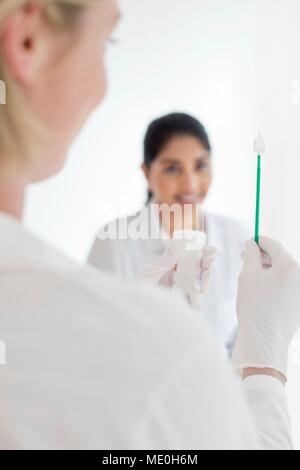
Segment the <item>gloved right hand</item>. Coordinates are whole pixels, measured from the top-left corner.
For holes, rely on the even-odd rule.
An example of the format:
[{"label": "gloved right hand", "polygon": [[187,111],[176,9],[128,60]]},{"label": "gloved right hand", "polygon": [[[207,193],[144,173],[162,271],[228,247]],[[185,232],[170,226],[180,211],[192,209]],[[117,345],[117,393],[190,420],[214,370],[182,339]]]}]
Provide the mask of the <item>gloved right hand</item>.
[{"label": "gloved right hand", "polygon": [[[288,353],[289,346],[293,337],[300,326],[300,267],[287,253],[280,244],[266,237],[261,237],[259,243],[260,247],[253,241],[248,242],[246,247],[244,268],[240,277],[237,305],[237,311],[239,324],[238,329],[237,339],[232,358],[232,362],[239,372],[246,368],[264,368],[275,369],[287,377]],[[264,265],[265,254],[267,254],[271,263]]]},{"label": "gloved right hand", "polygon": [[[166,287],[173,287],[174,279],[174,274],[178,260],[175,250],[172,246],[168,246],[162,256],[156,259],[142,272],[137,276],[137,280],[149,281]],[[195,279],[199,284],[199,288],[194,291],[187,299],[193,310],[200,310],[203,304],[203,299],[209,290],[212,280],[214,263],[217,251],[214,247],[206,247],[203,251],[203,257],[196,266],[195,273]]]}]

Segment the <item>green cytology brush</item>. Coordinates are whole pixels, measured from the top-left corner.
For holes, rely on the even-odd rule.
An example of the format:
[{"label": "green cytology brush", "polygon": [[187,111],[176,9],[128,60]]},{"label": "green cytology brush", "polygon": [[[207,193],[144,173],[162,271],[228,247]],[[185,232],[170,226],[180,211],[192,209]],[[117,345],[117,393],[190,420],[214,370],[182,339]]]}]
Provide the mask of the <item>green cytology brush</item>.
[{"label": "green cytology brush", "polygon": [[256,243],[258,244],[259,242],[260,215],[260,207],[261,185],[261,158],[262,156],[265,152],[265,144],[262,138],[260,132],[258,136],[255,140],[254,145],[254,151],[256,152],[257,156],[257,174],[256,197],[256,205],[255,228],[255,234],[254,238]]}]

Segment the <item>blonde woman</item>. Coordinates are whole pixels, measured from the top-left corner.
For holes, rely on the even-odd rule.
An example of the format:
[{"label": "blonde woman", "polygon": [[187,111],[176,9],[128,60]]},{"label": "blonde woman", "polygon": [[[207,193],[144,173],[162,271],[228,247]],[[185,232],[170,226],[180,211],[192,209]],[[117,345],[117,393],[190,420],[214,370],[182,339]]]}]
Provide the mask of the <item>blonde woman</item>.
[{"label": "blonde woman", "polygon": [[[235,364],[243,369],[243,393],[233,378],[225,360],[216,348],[204,324],[197,322],[186,304],[178,297],[147,285],[139,287],[73,263],[23,229],[21,224],[26,188],[30,183],[48,178],[63,166],[68,148],[89,114],[106,93],[104,53],[119,15],[115,0],[0,0],[0,80],[6,83],[6,104],[0,107],[0,334],[7,349],[7,364],[0,370],[0,449],[49,449],[214,448],[290,447],[283,379],[286,348],[270,361],[270,369],[261,371],[264,352],[274,343],[272,331],[280,328],[283,321],[290,325],[289,334],[295,327],[294,305],[298,304],[294,289],[281,287],[266,338],[264,333],[252,336],[257,310],[254,298],[249,313],[243,301],[238,312],[252,328],[242,328],[237,343],[244,344],[244,335],[249,333],[248,347],[235,352]],[[248,297],[258,282],[262,293],[278,282],[277,270],[268,272],[268,284],[262,280],[260,251],[254,243],[250,243],[246,268],[251,268],[251,284],[245,278],[240,292],[241,298]],[[249,397],[259,428],[255,427],[244,396]],[[282,315],[282,299],[288,295],[291,309]],[[265,242],[265,249],[272,252],[275,242]],[[295,275],[286,262],[290,282]],[[277,423],[279,431],[274,438],[271,431]],[[281,250],[281,259],[288,260],[287,255]],[[264,300],[265,311],[269,310],[268,300]]]}]

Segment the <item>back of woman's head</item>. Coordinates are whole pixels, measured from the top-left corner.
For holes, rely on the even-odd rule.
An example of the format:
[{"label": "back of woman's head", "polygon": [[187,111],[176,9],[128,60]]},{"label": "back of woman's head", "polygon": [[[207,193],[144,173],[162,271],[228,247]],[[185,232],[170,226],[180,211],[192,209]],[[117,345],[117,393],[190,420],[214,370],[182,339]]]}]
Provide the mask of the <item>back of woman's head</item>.
[{"label": "back of woman's head", "polygon": [[[2,46],[3,42],[1,38],[0,48],[0,78],[3,95],[5,90],[5,104],[0,104],[0,154],[5,153],[17,153],[21,151],[23,155],[30,152],[30,140],[27,136],[31,136],[34,127],[38,135],[42,136],[42,130],[29,111],[26,101],[21,91],[17,80],[13,77],[5,60],[5,54]],[[3,29],[7,18],[19,8],[29,8],[34,4],[42,8],[45,20],[52,26],[63,31],[72,28],[77,18],[83,9],[96,2],[98,0],[36,0],[32,3],[27,0],[0,0],[0,39],[3,33]]]}]

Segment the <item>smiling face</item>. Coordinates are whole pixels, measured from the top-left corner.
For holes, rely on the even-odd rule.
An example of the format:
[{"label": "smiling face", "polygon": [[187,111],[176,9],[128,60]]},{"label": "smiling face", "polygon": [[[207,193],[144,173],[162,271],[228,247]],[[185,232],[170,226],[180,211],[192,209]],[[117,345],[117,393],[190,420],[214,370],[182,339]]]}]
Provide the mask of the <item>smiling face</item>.
[{"label": "smiling face", "polygon": [[202,204],[206,198],[212,181],[211,157],[210,153],[203,145],[200,140],[195,137],[187,135],[182,136],[178,135],[170,139],[149,168],[143,167],[149,186],[149,188],[158,204],[166,204],[170,206],[176,204],[184,205],[189,204],[193,205]]}]

